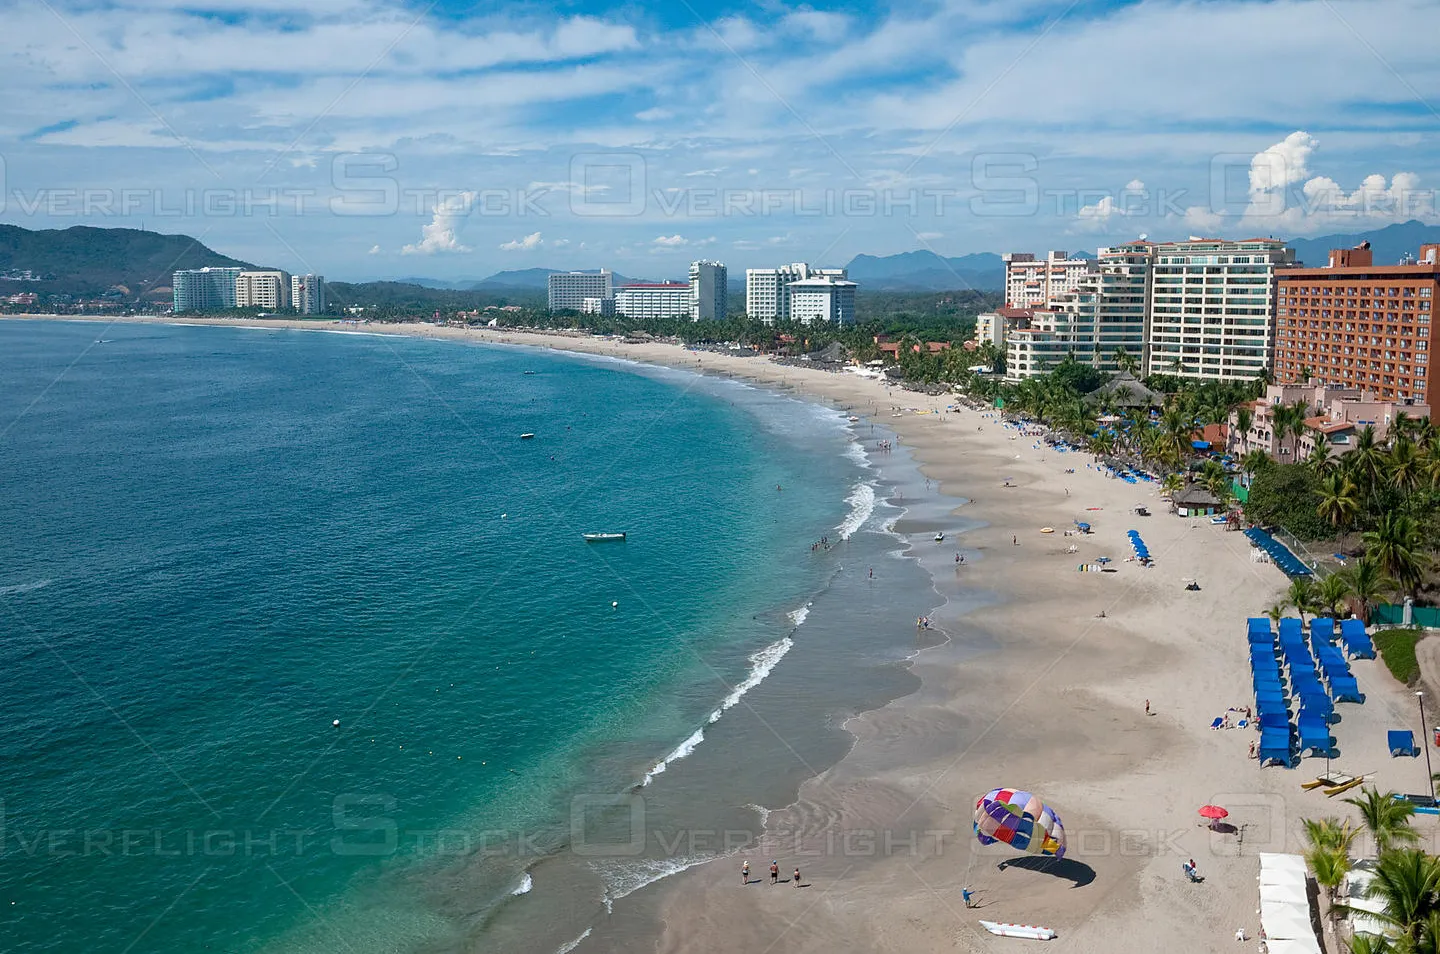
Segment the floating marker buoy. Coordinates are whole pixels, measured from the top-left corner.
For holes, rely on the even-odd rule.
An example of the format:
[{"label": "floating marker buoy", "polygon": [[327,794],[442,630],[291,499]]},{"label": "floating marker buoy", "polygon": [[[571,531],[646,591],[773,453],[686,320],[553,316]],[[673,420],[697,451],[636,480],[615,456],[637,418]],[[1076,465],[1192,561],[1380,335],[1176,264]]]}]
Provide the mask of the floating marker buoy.
[{"label": "floating marker buoy", "polygon": [[618,606],[618,601],[612,601],[612,608],[617,608]]},{"label": "floating marker buoy", "polygon": [[339,727],[340,725],[340,720],[337,719],[332,722],[332,726]]}]

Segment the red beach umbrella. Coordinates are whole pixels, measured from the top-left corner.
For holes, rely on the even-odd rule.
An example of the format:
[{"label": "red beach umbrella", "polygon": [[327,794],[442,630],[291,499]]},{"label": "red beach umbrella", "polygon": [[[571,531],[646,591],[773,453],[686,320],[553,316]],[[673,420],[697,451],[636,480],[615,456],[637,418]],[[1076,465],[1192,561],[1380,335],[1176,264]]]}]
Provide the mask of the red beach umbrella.
[{"label": "red beach umbrella", "polygon": [[1215,805],[1205,805],[1198,810],[1198,814],[1202,817],[1213,820],[1217,820],[1228,816],[1228,811],[1222,807]]}]

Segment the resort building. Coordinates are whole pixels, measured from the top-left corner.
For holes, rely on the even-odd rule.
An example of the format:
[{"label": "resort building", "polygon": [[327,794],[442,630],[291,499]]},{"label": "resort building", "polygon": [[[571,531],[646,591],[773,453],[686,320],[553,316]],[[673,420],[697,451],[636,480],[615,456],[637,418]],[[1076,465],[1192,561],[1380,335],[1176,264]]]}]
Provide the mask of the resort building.
[{"label": "resort building", "polygon": [[[1229,451],[1238,457],[1257,449],[1284,463],[1307,457],[1323,437],[1333,455],[1343,454],[1352,449],[1354,435],[1368,426],[1373,427],[1376,441],[1383,441],[1401,414],[1413,419],[1428,416],[1430,412],[1429,404],[1383,399],[1373,392],[1358,388],[1329,386],[1314,379],[1306,383],[1274,384],[1267,386],[1265,397],[1244,404],[1232,411],[1229,418]],[[1276,427],[1276,410],[1282,405],[1303,407],[1305,414],[1302,431],[1298,435],[1289,429],[1282,435]],[[1252,416],[1248,431],[1240,430],[1240,408],[1247,408]]]},{"label": "resort building", "polygon": [[1002,256],[1005,266],[1005,305],[1015,308],[1046,308],[1060,295],[1075,291],[1086,276],[1093,274],[1097,267],[1094,260],[1082,258],[1068,259],[1065,251],[1050,251],[1044,259],[1039,260],[1031,253],[1008,253]]},{"label": "resort building", "polygon": [[855,322],[855,294],[858,283],[826,275],[793,282],[786,286],[789,303],[789,319],[808,325],[816,323],[849,324]]},{"label": "resort building", "polygon": [[626,317],[641,319],[666,319],[689,316],[691,312],[691,284],[663,282],[659,283],[637,283],[621,286],[615,297],[615,312]]},{"label": "resort building", "polygon": [[580,309],[581,314],[589,314],[609,317],[615,315],[615,298],[586,297],[582,301]]},{"label": "resort building", "polygon": [[988,342],[1003,352],[1010,333],[1021,328],[1029,328],[1035,309],[1007,306],[999,307],[995,312],[977,314],[975,340],[980,343]]},{"label": "resort building", "polygon": [[845,269],[816,269],[806,263],[793,263],[776,268],[746,269],[746,313],[749,317],[768,322],[791,319],[788,285],[798,281],[804,281],[814,278],[832,278],[844,280],[848,277]]},{"label": "resort building", "polygon": [[296,311],[303,315],[312,315],[323,314],[326,308],[325,285],[323,276],[311,274],[291,276],[291,304]]},{"label": "resort building", "polygon": [[212,311],[236,308],[236,285],[242,269],[238,267],[206,267],[204,268],[175,271],[172,276],[173,312]]},{"label": "resort building", "polygon": [[1362,387],[1386,401],[1417,401],[1433,407],[1440,400],[1433,359],[1440,344],[1433,304],[1440,295],[1440,245],[1422,245],[1418,262],[1376,266],[1368,242],[1356,248],[1331,251],[1327,266],[1285,271],[1278,283],[1275,378],[1281,382],[1317,379],[1335,386]]},{"label": "resort building", "polygon": [[724,320],[728,311],[728,269],[723,263],[702,260],[690,263],[689,280],[691,291],[690,315],[693,320]]},{"label": "resort building", "polygon": [[235,281],[235,308],[257,308],[274,311],[290,308],[292,286],[291,277],[288,273],[278,270],[248,270],[240,272]]},{"label": "resort building", "polygon": [[578,271],[552,273],[547,277],[549,311],[570,310],[580,311],[585,297],[612,298],[614,294],[611,272],[602,268],[598,273]]},{"label": "resort building", "polygon": [[1139,253],[1148,251],[1150,278],[1146,367],[1149,373],[1167,373],[1183,377],[1225,380],[1252,380],[1271,367],[1277,280],[1281,270],[1294,266],[1294,251],[1279,240],[1261,238],[1236,241],[1193,238],[1187,241],[1160,243],[1137,242],[1123,248]]}]

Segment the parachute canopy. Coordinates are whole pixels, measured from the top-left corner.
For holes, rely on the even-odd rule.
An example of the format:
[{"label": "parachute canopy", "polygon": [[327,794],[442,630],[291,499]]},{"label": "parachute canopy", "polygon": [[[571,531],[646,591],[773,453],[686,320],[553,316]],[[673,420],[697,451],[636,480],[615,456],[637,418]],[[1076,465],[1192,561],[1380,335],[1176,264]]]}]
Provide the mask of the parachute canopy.
[{"label": "parachute canopy", "polygon": [[1065,850],[1065,836],[1061,821],[1052,809],[1045,805],[1032,793],[1007,789],[995,789],[977,799],[974,820],[974,831],[981,844],[1004,843],[1021,852],[1062,858]]}]

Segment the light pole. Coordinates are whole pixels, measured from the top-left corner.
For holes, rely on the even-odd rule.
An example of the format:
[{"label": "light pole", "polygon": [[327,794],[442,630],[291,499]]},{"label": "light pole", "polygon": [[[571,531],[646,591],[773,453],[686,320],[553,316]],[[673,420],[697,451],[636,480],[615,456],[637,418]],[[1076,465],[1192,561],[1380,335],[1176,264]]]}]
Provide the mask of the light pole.
[{"label": "light pole", "polygon": [[1428,731],[1424,713],[1423,692],[1418,690],[1415,693],[1419,704],[1422,727],[1422,745],[1426,753],[1427,767],[1427,777],[1429,781],[1429,787],[1432,807],[1435,803],[1435,786],[1430,754],[1429,750],[1430,746],[1427,736]]}]

